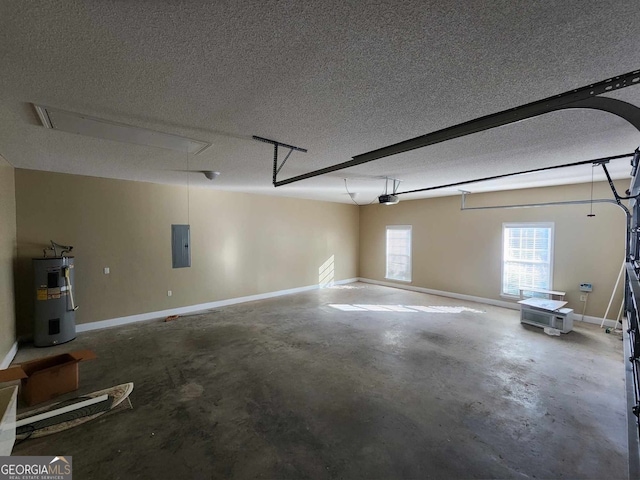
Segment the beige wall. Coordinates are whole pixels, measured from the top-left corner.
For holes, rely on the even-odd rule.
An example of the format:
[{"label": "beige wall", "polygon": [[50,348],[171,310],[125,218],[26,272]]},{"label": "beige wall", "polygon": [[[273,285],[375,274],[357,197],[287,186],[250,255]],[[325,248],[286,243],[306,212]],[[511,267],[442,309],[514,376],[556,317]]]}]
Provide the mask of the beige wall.
[{"label": "beige wall", "polygon": [[[18,262],[17,291],[18,330],[22,334],[31,332],[32,300],[31,258],[39,256],[50,240],[75,246],[77,322],[84,323],[311,285],[319,283],[319,268],[333,255],[335,268],[334,280],[357,277],[359,209],[350,205],[238,193],[228,193],[202,188],[191,188],[190,201],[192,268],[175,269],[171,267],[171,224],[187,224],[187,190],[182,187],[69,175],[17,169],[15,174],[16,180]],[[103,267],[110,267],[111,274],[103,275]],[[173,296],[167,297],[167,290],[172,290]]]},{"label": "beige wall", "polygon": [[[569,306],[581,313],[578,288],[579,282],[592,282],[595,288],[589,299],[586,315],[601,316],[606,308],[624,253],[624,216],[617,206],[594,204],[595,218],[587,219],[589,205],[519,209],[460,211],[460,196],[401,202],[393,207],[375,205],[359,208],[348,205],[191,188],[192,268],[171,269],[170,224],[186,222],[186,188],[180,187],[15,169],[15,200],[18,209],[13,210],[13,168],[0,168],[1,195],[0,216],[4,225],[17,221],[18,266],[17,275],[18,334],[30,334],[32,313],[31,258],[40,255],[50,239],[74,246],[76,260],[78,324],[310,285],[319,283],[319,268],[334,255],[335,281],[358,276],[385,281],[385,225],[413,224],[413,286],[500,300],[501,227],[503,222],[555,222],[555,254],[553,288],[568,291]],[[469,195],[468,206],[571,200],[589,198],[589,185],[578,185]],[[13,308],[11,281],[12,248],[15,242],[15,228],[2,229],[0,240],[4,263],[0,273],[6,277],[0,295],[2,339],[0,353],[7,351],[15,337],[12,320]],[[594,198],[612,198],[607,183],[597,183]],[[620,292],[614,302],[614,317],[621,302]],[[627,182],[617,182],[620,193],[627,188]],[[102,273],[104,266],[111,269],[109,276]]]},{"label": "beige wall", "polygon": [[[500,300],[501,268],[502,222],[555,222],[553,288],[567,292],[568,306],[580,314],[584,305],[580,300],[579,283],[588,282],[593,283],[593,292],[589,297],[586,315],[602,317],[609,301],[624,255],[625,229],[625,216],[618,206],[606,204],[594,204],[595,217],[588,219],[589,205],[514,209],[460,211],[460,196],[454,196],[401,202],[394,206],[373,205],[362,208],[360,214],[360,276],[385,282],[385,225],[413,225],[413,286]],[[590,184],[565,186],[468,195],[467,207],[588,199],[590,194]],[[596,183],[593,198],[614,198],[607,183]],[[620,288],[609,317],[615,317],[621,304],[622,296]],[[628,182],[617,182],[617,189],[622,194],[628,187]]]},{"label": "beige wall", "polygon": [[14,301],[14,263],[16,256],[16,222],[14,169],[0,156],[0,362],[6,357],[16,339]]}]

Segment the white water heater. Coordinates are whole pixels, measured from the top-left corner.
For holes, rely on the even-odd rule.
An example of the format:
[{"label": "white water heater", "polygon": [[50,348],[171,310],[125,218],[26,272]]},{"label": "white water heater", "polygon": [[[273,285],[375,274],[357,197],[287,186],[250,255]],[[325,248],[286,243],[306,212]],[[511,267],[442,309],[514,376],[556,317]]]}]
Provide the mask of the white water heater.
[{"label": "white water heater", "polygon": [[39,347],[45,347],[65,343],[75,339],[76,335],[75,322],[75,310],[78,310],[73,298],[74,278],[74,258],[69,256],[58,256],[46,258],[33,258],[35,299],[34,330],[34,346]]}]

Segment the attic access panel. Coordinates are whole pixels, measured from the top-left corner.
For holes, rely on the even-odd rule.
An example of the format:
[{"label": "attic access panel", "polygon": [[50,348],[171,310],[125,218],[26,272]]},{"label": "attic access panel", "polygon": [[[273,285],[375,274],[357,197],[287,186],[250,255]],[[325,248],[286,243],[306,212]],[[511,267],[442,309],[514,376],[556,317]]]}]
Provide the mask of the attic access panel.
[{"label": "attic access panel", "polygon": [[45,128],[114,141],[166,149],[196,155],[200,153],[210,146],[209,142],[189,138],[178,135],[161,132],[126,124],[118,123],[73,112],[55,109],[49,107],[33,104],[36,112]]},{"label": "attic access panel", "polygon": [[191,266],[190,249],[190,225],[173,224],[171,227],[172,235],[172,268],[183,268]]}]

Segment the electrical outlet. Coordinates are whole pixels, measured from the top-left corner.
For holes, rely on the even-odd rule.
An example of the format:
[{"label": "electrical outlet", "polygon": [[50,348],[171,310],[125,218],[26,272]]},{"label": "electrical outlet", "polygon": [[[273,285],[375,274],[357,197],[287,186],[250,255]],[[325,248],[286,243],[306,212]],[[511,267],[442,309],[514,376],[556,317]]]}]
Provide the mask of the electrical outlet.
[{"label": "electrical outlet", "polygon": [[170,290],[167,291],[167,296],[170,297],[172,296],[172,291]]},{"label": "electrical outlet", "polygon": [[103,272],[106,275],[110,274],[110,268],[108,267],[104,267]]},{"label": "electrical outlet", "polygon": [[580,295],[580,301],[585,302],[587,297],[585,296],[587,295],[582,294],[584,295]]}]

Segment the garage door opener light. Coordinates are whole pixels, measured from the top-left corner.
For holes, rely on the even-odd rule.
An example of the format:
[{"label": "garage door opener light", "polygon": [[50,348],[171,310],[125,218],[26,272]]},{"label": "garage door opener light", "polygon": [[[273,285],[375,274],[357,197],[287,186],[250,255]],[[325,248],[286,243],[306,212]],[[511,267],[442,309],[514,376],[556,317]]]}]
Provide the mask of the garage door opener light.
[{"label": "garage door opener light", "polygon": [[[397,179],[389,179],[387,176],[385,179],[385,194],[379,196],[378,200],[380,204],[389,205],[394,205],[399,203],[399,198],[397,195],[397,191],[401,182],[401,181]],[[388,192],[388,186],[389,180],[392,180],[393,183],[392,188],[392,192],[390,195]]]}]

